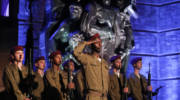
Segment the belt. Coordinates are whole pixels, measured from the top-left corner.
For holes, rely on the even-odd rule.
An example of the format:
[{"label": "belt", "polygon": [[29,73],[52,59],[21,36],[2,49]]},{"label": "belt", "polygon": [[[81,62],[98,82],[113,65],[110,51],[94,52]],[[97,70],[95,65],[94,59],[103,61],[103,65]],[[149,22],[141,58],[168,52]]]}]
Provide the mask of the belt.
[{"label": "belt", "polygon": [[87,92],[92,95],[103,97],[107,97],[107,93],[102,93],[98,91],[90,90]]}]

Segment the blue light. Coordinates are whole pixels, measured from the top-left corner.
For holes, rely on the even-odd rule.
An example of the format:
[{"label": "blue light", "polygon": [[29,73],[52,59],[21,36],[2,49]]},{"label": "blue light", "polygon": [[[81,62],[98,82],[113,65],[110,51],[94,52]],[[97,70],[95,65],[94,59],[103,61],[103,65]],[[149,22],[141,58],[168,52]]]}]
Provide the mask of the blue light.
[{"label": "blue light", "polygon": [[[180,21],[179,23],[180,16],[180,12],[176,9],[180,9],[180,3],[178,2],[174,2],[178,0],[137,0],[137,9],[139,17],[139,19],[131,19],[132,25],[134,31],[133,33],[135,41],[135,49],[132,50],[130,60],[137,56],[142,56],[143,60],[143,68],[141,69],[141,73],[145,76],[147,77],[148,68],[148,64],[150,61],[151,65],[151,71],[152,79],[156,81],[152,81],[153,90],[159,87],[160,86],[164,86],[164,88],[163,88],[159,91],[158,100],[180,100],[180,95],[179,97],[180,91],[180,86],[177,84],[180,84],[180,70],[179,66],[180,58],[179,52],[180,54],[180,33],[179,35],[180,29]],[[127,72],[128,73],[134,72],[133,71],[132,65],[129,64]],[[155,96],[153,100],[157,100],[155,98]]]},{"label": "blue light", "polygon": [[0,5],[1,3],[0,9],[1,7],[1,11],[0,12],[1,12],[1,16],[5,16],[8,17],[9,15],[9,0],[1,0]]},{"label": "blue light", "polygon": [[[160,86],[165,86],[159,91],[158,100],[180,100],[180,73],[180,67],[179,69],[180,61],[180,20],[180,13],[179,8],[180,10],[180,5],[179,0],[137,0],[137,11],[140,19],[131,19],[133,29],[133,33],[135,41],[135,48],[131,52],[131,56],[129,62],[135,57],[140,56],[143,58],[143,67],[141,71],[142,74],[147,77],[148,68],[148,64],[151,63],[151,70],[153,91]],[[47,61],[48,61],[46,49],[45,41],[47,41],[45,37],[47,28],[48,25],[46,25],[45,29],[39,34],[39,44],[36,44],[39,48],[38,56],[45,56]],[[26,34],[28,27],[25,22],[19,22],[19,26],[18,45],[25,45],[26,39]],[[20,0],[19,15],[18,19],[27,19],[27,15],[25,10],[25,0]],[[47,0],[45,9],[46,14],[45,16],[49,18],[51,11],[51,4],[52,0]],[[133,73],[133,66],[129,63],[127,70],[127,74]],[[76,31],[69,34],[69,37],[71,37],[79,31]],[[90,4],[88,4],[85,9],[88,12],[90,9]],[[65,22],[65,20],[60,24],[59,28],[63,26]],[[57,31],[51,36],[50,40],[56,35]],[[47,19],[47,24],[51,21],[50,19]],[[154,96],[154,100],[156,100]]]}]

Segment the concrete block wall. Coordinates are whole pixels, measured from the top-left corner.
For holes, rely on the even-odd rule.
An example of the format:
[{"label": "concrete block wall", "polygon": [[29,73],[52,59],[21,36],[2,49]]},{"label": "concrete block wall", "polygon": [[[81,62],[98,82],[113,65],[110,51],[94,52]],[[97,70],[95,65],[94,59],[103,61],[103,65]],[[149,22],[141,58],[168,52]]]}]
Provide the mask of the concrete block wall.
[{"label": "concrete block wall", "polygon": [[[134,19],[131,20],[133,29],[133,34],[135,38],[135,47],[132,51],[131,53],[130,62],[134,57],[141,56],[143,59],[143,67],[141,71],[141,73],[145,75],[147,78],[148,72],[147,74],[149,67],[148,68],[150,62],[151,64],[152,84],[154,89],[160,86],[164,86],[160,91],[160,92],[157,99],[160,100],[180,100],[180,95],[179,97],[180,91],[179,92],[180,86],[180,71],[179,67],[180,63],[180,22],[179,23],[180,15],[179,9],[180,7],[180,1],[178,0],[137,0],[137,10],[139,15],[139,19],[136,20]],[[127,73],[129,73],[133,72],[133,69],[131,64],[129,62]],[[156,100],[154,96],[153,100]]]},{"label": "concrete block wall", "polygon": [[32,6],[32,13],[33,21],[34,22],[30,23],[28,18],[29,18],[30,15],[28,6],[29,4],[29,2],[24,0],[19,0],[19,10],[18,17],[19,21],[18,36],[18,44],[24,46],[26,45],[26,39],[27,41],[26,35],[27,37],[27,31],[29,27],[30,24],[34,25],[33,26],[33,40],[34,44],[33,59],[34,61],[37,57],[42,56],[44,56],[44,54],[42,54],[42,48],[44,48],[39,46],[45,46],[42,43],[43,35],[41,35],[41,31],[42,31],[45,12],[45,1],[43,0],[37,0],[33,1]]}]

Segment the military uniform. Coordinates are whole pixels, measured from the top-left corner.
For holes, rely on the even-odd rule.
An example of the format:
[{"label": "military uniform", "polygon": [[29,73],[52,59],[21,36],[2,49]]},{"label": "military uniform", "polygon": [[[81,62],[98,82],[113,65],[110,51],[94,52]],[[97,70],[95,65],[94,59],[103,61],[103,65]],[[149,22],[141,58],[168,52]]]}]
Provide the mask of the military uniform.
[{"label": "military uniform", "polygon": [[81,63],[83,64],[84,68],[85,75],[87,87],[88,94],[87,92],[86,96],[86,100],[107,100],[107,96],[109,81],[108,65],[106,61],[103,59],[98,59],[97,57],[87,54],[83,53],[83,49],[85,48],[87,42],[85,41],[80,43],[79,44],[76,48],[75,47],[74,54]]},{"label": "military uniform", "polygon": [[32,91],[32,93],[36,100],[42,100],[42,95],[44,91],[44,83],[43,76],[42,76],[37,72],[35,72],[35,75],[34,82],[37,83],[37,88]]},{"label": "military uniform", "polygon": [[147,86],[147,81],[145,77],[144,76],[140,74],[140,77],[136,76],[133,72],[129,77],[128,82],[129,80],[128,84],[129,82],[129,88],[131,95],[133,99],[134,100],[147,100],[146,94],[147,92],[147,88],[148,84]]},{"label": "military uniform", "polygon": [[110,71],[110,82],[109,89],[109,93],[111,100],[123,100],[122,97],[123,99],[123,94],[124,82],[124,78],[123,74],[118,73],[120,74],[117,75],[113,70],[111,73]]},{"label": "military uniform", "polygon": [[16,98],[18,100],[24,100],[26,97],[26,95],[22,93],[22,92],[19,87],[19,84],[21,80],[20,79],[20,73],[21,71],[22,76],[23,79],[27,77],[28,73],[28,68],[24,66],[23,66],[20,72],[19,70],[19,68],[14,64],[8,64],[10,65],[6,66],[4,74],[4,78],[5,86],[9,95],[14,96],[16,97],[12,100],[14,100]]},{"label": "military uniform", "polygon": [[68,81],[68,74],[64,71],[63,70],[61,76],[62,74],[62,78],[64,86],[64,91],[62,91],[63,93],[63,100],[67,100],[67,95]]},{"label": "military uniform", "polygon": [[[63,100],[68,100],[67,96],[68,98],[68,73],[64,71],[63,70],[62,75],[64,85],[65,89],[64,87],[65,91],[63,91],[64,93],[63,92],[64,95]],[[70,94],[71,98],[71,100],[79,100],[80,96],[79,98],[76,88],[77,89],[76,86],[76,81],[75,83],[76,79],[76,76],[73,74],[71,77],[73,83],[74,81],[75,87],[75,88],[71,90],[73,91],[71,93],[73,94]]]},{"label": "military uniform", "polygon": [[79,90],[77,90],[79,94],[81,97],[82,100],[85,96],[86,89],[85,80],[85,79],[83,71],[83,69],[80,69],[77,73],[76,78],[77,76],[76,81],[76,85],[78,89]]},{"label": "military uniform", "polygon": [[[63,93],[62,93],[64,85],[63,87],[62,85],[63,81],[62,78],[62,74],[61,76],[62,72],[61,70],[55,70],[52,68],[51,68],[46,71],[46,75],[45,75],[48,85],[48,89],[47,90],[48,94],[47,92],[48,97],[46,97],[52,100],[63,100]],[[54,98],[51,98],[52,97]]]}]

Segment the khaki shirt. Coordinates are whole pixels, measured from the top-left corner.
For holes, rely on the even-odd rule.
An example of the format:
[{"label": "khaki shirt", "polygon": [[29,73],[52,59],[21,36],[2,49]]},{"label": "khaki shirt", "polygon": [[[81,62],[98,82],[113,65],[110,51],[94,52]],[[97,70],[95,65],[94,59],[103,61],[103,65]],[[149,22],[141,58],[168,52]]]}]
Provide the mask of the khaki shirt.
[{"label": "khaki shirt", "polygon": [[6,67],[6,65],[2,64],[4,65],[0,65],[0,92],[6,91],[5,90],[5,86],[3,82],[3,74]]},{"label": "khaki shirt", "polygon": [[68,73],[64,71],[62,71],[62,75],[64,86],[65,89],[67,89],[68,85]]},{"label": "khaki shirt", "polygon": [[37,100],[41,100],[42,96],[42,94],[44,91],[44,81],[42,76],[37,72],[35,72],[35,75],[34,82],[37,83],[37,88],[36,89],[32,91],[33,97],[34,95]]},{"label": "khaki shirt", "polygon": [[65,91],[63,91],[63,100],[67,100],[67,95],[66,91],[67,93],[68,83],[68,76],[67,72],[63,71],[62,74],[63,82]]},{"label": "khaki shirt", "polygon": [[[6,88],[9,93],[12,93],[16,96],[17,100],[24,100],[26,98],[25,94],[23,94],[19,88],[19,86],[18,86],[20,82],[20,78],[18,70],[18,67],[14,64],[9,64],[5,69],[4,76],[4,80]],[[22,77],[25,78],[28,76],[28,67],[23,66],[21,71],[22,73]]]},{"label": "khaki shirt", "polygon": [[[123,74],[119,74],[121,75],[119,77],[113,72],[111,73],[110,74],[110,81],[109,90],[109,94],[112,100],[122,100],[123,93],[121,92],[123,92],[124,84],[124,78]],[[121,85],[121,89],[120,86],[119,81],[120,79]],[[117,79],[119,78],[119,80]]]},{"label": "khaki shirt", "polygon": [[95,91],[101,93],[105,93],[105,95],[108,91],[109,79],[108,66],[107,62],[103,59],[102,58],[100,62],[95,56],[94,56],[84,53],[83,52],[84,47],[85,49],[86,43],[87,42],[82,42],[75,48],[74,53],[74,54],[77,58],[83,65],[84,67],[86,82],[88,91],[89,90]]},{"label": "khaki shirt", "polygon": [[77,90],[79,93],[82,99],[84,97],[84,93],[86,88],[85,85],[85,79],[83,75],[85,75],[83,73],[83,69],[80,69],[77,73],[76,77],[77,75],[77,81],[76,82],[78,90],[77,88]]},{"label": "khaki shirt", "polygon": [[[147,90],[147,85],[148,87],[147,82],[146,78],[142,75],[140,74],[141,79],[142,77],[142,82],[143,86],[142,86],[141,85],[140,79],[133,73],[132,73],[129,78],[128,81],[129,85],[129,89],[132,97],[134,99],[132,100],[147,100],[146,94]],[[143,87],[144,91],[143,89],[144,93],[143,92],[142,94],[142,87]],[[144,99],[143,98],[144,95]]]},{"label": "khaki shirt", "polygon": [[62,73],[62,71],[60,70],[55,70],[52,68],[51,68],[47,70],[45,76],[47,80],[47,81],[51,87],[55,88],[55,90],[56,88],[58,92],[61,99],[62,99],[63,95],[62,91],[62,87],[60,81],[60,76]]}]

